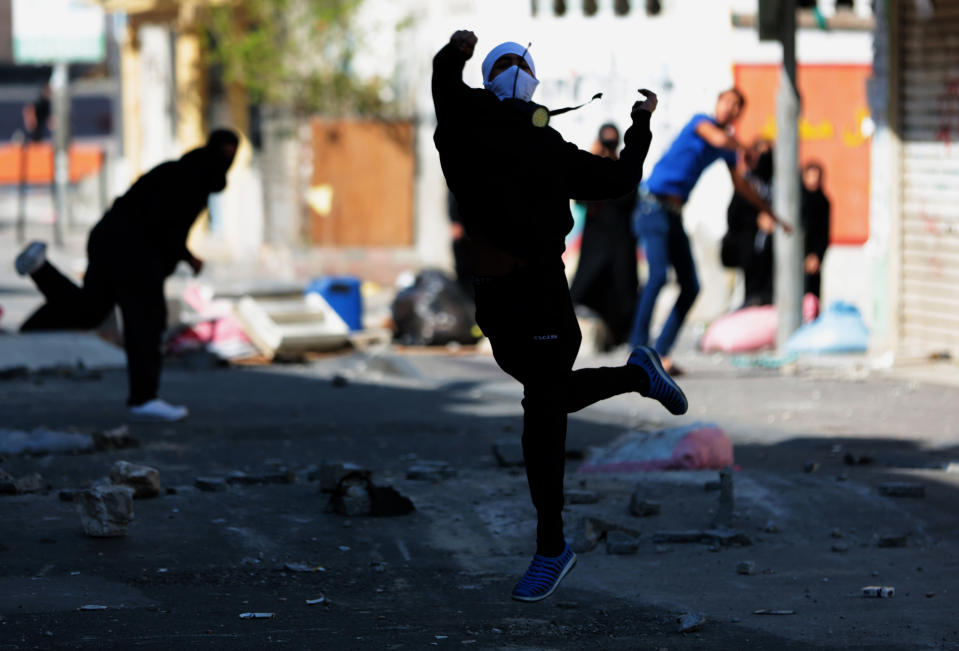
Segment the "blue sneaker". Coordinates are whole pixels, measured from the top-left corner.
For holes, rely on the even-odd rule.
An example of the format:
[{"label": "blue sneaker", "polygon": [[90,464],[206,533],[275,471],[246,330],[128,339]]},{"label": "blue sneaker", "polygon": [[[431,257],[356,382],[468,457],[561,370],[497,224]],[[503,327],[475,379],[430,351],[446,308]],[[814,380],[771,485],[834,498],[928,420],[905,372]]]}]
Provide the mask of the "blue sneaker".
[{"label": "blue sneaker", "polygon": [[526,602],[534,602],[544,599],[553,593],[561,581],[576,563],[576,555],[567,543],[563,552],[559,557],[547,557],[539,555],[534,555],[532,562],[524,575],[514,588],[511,595],[514,600]]},{"label": "blue sneaker", "polygon": [[627,363],[638,366],[646,372],[649,378],[650,387],[647,397],[657,400],[673,414],[678,415],[684,414],[688,409],[688,403],[684,393],[668,373],[663,369],[658,354],[651,348],[647,346],[640,346],[635,349],[630,356]]}]

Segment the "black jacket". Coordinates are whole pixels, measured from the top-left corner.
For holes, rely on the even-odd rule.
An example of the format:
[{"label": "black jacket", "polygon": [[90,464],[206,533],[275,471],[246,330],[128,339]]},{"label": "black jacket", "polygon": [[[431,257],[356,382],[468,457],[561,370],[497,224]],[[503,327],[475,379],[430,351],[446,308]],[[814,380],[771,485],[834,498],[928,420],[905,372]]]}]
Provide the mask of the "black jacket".
[{"label": "black jacket", "polygon": [[226,184],[226,171],[206,147],[201,147],[190,151],[178,160],[162,163],[139,178],[124,195],[120,196],[96,226],[91,234],[91,241],[96,237],[99,250],[112,249],[121,252],[125,259],[151,266],[156,273],[165,277],[171,274],[180,260],[187,260],[191,256],[185,243],[191,227],[207,204],[209,194],[223,189]]},{"label": "black jacket", "polygon": [[474,239],[481,239],[526,261],[558,260],[565,248],[565,236],[574,225],[569,205],[569,199],[590,200],[619,197],[635,189],[642,176],[642,167],[651,139],[648,111],[635,111],[632,124],[624,136],[625,147],[618,161],[593,155],[567,142],[553,128],[533,126],[528,103],[515,100],[500,101],[492,92],[468,87],[461,79],[466,57],[449,43],[433,59],[432,90],[438,125],[434,137],[447,183],[457,200],[467,233]]}]

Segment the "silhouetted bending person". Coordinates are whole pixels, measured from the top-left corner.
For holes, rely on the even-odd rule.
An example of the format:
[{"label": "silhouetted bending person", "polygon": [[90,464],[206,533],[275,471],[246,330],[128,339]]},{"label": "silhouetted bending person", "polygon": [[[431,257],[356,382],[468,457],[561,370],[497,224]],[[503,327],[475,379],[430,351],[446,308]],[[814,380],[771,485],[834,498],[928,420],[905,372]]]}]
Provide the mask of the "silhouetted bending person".
[{"label": "silhouetted bending person", "polygon": [[121,309],[129,382],[128,406],[132,416],[143,419],[172,421],[184,418],[189,413],[185,407],[172,405],[158,398],[162,359],[162,336],[168,322],[163,283],[182,259],[198,274],[204,264],[187,249],[186,240],[194,221],[207,204],[209,194],[225,189],[227,172],[232,163],[238,143],[237,136],[230,130],[217,130],[211,134],[206,145],[191,151],[178,160],[163,163],[139,178],[123,196],[119,197],[92,230],[87,242],[88,264],[82,286],[78,287],[46,260],[46,245],[40,241],[29,244],[16,260],[16,269],[22,275],[30,275],[47,300],[21,327],[21,331],[92,329],[100,325],[117,304]]},{"label": "silhouetted bending person", "polygon": [[537,82],[532,57],[517,43],[503,43],[492,50],[482,64],[484,89],[469,88],[462,80],[463,65],[472,55],[477,38],[471,31],[457,31],[433,59],[432,91],[438,124],[434,138],[449,188],[455,195],[467,233],[474,244],[474,279],[478,324],[489,339],[498,365],[524,385],[524,421],[522,443],[530,492],[537,514],[536,553],[527,571],[512,592],[513,599],[535,602],[551,594],[576,560],[563,535],[564,470],[567,415],[606,397],[635,390],[661,402],[674,414],[686,412],[687,404],[681,389],[662,371],[655,353],[649,348],[637,349],[623,367],[571,370],[581,341],[561,258],[572,222],[569,199],[594,200],[624,195],[637,185],[650,141],[649,120],[657,101],[652,92],[632,109],[633,124],[624,135],[625,147],[618,161],[593,155],[563,140],[558,132],[547,126],[546,110],[530,101]]},{"label": "silhouetted bending person", "polygon": [[[631,219],[637,200],[637,191],[634,187],[630,192],[620,197],[587,202],[578,263],[571,287],[571,293],[574,304],[583,305],[595,311],[604,321],[610,332],[609,344],[613,346],[625,343],[628,339],[638,293],[637,258],[637,242],[631,226]],[[620,134],[615,124],[607,123],[600,128],[597,141],[592,151],[598,155],[614,159],[618,157]]]}]

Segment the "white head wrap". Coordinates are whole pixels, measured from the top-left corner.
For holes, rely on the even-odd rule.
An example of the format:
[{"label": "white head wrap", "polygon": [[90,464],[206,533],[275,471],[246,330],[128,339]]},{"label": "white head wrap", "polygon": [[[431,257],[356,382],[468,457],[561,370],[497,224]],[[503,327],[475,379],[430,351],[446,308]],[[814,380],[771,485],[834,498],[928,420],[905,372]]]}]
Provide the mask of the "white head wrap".
[{"label": "white head wrap", "polygon": [[483,76],[484,83],[489,81],[489,74],[496,61],[501,57],[508,54],[514,54],[518,56],[522,56],[528,64],[533,77],[535,78],[536,74],[535,66],[533,60],[526,47],[514,42],[504,42],[491,50],[484,60],[481,67]]}]

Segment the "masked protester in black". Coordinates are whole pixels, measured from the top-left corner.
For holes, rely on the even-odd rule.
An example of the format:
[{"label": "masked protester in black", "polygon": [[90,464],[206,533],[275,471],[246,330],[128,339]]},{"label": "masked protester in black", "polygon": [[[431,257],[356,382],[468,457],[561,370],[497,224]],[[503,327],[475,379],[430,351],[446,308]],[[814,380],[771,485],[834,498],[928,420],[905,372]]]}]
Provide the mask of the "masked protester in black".
[{"label": "masked protester in black", "polygon": [[656,354],[638,349],[623,367],[571,370],[581,341],[562,262],[566,234],[572,226],[569,199],[595,200],[625,195],[637,186],[650,141],[649,119],[656,102],[652,93],[632,107],[632,125],[624,135],[625,148],[618,160],[591,155],[566,141],[534,115],[538,107],[529,101],[536,84],[534,63],[524,47],[507,42],[494,49],[482,64],[485,90],[470,88],[462,80],[463,65],[472,55],[476,39],[472,32],[458,31],[433,59],[432,91],[438,124],[434,138],[448,186],[455,195],[467,234],[474,245],[473,267],[478,325],[489,339],[498,365],[524,385],[523,451],[532,500],[537,512],[537,552],[529,569],[511,595],[519,601],[537,601],[551,594],[576,560],[564,539],[562,519],[565,446],[567,415],[599,400],[632,390],[659,400],[676,414],[686,410],[685,396],[660,368]]},{"label": "masked protester in black", "polygon": [[[631,226],[632,216],[637,201],[638,189],[634,188],[624,196],[584,203],[585,213],[579,258],[570,291],[574,304],[583,305],[595,311],[603,320],[609,331],[608,348],[622,344],[628,340],[639,288],[637,269],[637,242]],[[592,151],[601,156],[617,159],[620,135],[615,124],[607,123],[600,128],[597,141]]]},{"label": "masked protester in black", "polygon": [[805,281],[805,293],[815,295],[816,299],[820,298],[821,279],[821,265],[829,243],[831,211],[830,202],[822,190],[823,167],[818,163],[810,162],[804,166],[802,174],[801,197],[801,214],[805,237],[805,257],[804,261]]},{"label": "masked protester in black", "polygon": [[82,287],[78,287],[45,259],[45,246],[38,242],[30,244],[17,260],[18,271],[30,274],[47,301],[20,327],[23,332],[59,329],[89,329],[98,327],[118,304],[123,318],[124,342],[128,365],[129,389],[128,405],[132,416],[152,420],[179,420],[187,415],[187,409],[157,399],[162,361],[161,345],[167,319],[164,283],[182,259],[198,274],[204,264],[187,249],[186,240],[193,223],[207,204],[209,193],[222,191],[238,145],[236,133],[219,129],[211,134],[206,145],[188,152],[179,160],[162,163],[138,179],[123,196],[119,197],[92,230],[87,242],[88,264]]}]

